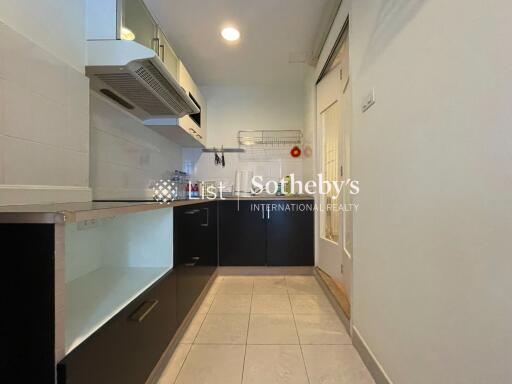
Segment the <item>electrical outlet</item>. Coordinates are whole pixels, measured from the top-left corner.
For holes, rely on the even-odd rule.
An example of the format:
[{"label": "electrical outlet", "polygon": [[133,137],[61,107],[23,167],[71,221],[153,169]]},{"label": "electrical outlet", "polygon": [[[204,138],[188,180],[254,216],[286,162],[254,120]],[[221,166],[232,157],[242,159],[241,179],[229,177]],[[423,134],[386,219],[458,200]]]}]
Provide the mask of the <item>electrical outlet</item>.
[{"label": "electrical outlet", "polygon": [[362,105],[362,112],[364,113],[374,105],[376,101],[375,89],[373,87],[372,90],[363,98]]},{"label": "electrical outlet", "polygon": [[84,220],[77,223],[77,230],[81,231],[82,230],[87,230],[95,228],[98,226],[98,223],[96,219],[91,219],[89,220]]}]

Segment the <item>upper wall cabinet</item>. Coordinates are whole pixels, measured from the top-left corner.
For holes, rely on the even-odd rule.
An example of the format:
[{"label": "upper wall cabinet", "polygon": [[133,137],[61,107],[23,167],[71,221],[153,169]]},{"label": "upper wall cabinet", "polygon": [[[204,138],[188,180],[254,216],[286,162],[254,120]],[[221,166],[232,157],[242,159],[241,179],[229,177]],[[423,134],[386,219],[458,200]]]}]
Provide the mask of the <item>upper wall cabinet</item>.
[{"label": "upper wall cabinet", "polygon": [[156,41],[158,46],[158,54],[161,59],[164,63],[166,68],[171,74],[174,78],[178,80],[179,60],[163,32],[159,27]]},{"label": "upper wall cabinet", "polygon": [[[196,87],[183,87],[181,83],[181,65],[169,42],[142,0],[87,0],[87,57],[86,74],[90,79],[91,88],[109,99],[147,125],[183,146],[196,147],[204,146],[204,132],[201,132],[201,111],[204,101]],[[177,122],[191,115],[192,120],[198,120],[195,127],[184,129]],[[187,84],[194,84],[187,71]]]}]

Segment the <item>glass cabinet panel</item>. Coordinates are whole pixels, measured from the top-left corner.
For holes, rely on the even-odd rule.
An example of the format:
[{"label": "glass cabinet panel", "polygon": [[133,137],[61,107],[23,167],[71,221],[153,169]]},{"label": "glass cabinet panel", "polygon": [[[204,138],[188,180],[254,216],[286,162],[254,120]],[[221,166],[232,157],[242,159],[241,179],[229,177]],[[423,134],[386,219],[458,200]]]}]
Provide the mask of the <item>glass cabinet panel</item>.
[{"label": "glass cabinet panel", "polygon": [[142,0],[122,0],[120,38],[123,40],[133,40],[147,47],[157,51],[157,26],[155,22]]}]

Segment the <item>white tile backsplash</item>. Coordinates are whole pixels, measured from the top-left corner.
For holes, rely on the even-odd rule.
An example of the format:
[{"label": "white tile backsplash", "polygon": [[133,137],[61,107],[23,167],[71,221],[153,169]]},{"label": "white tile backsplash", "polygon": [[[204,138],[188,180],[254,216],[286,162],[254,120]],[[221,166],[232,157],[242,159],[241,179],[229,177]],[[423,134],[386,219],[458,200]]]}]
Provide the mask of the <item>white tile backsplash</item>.
[{"label": "white tile backsplash", "polygon": [[[4,136],[0,135],[0,184],[4,184],[4,163],[3,159],[4,155]],[[0,100],[1,102],[1,98]]]},{"label": "white tile backsplash", "polygon": [[0,21],[0,143],[2,147],[0,159],[0,184],[28,186],[89,187],[89,82],[85,75]]},{"label": "white tile backsplash", "polygon": [[89,158],[88,153],[83,153],[60,148],[32,141],[24,140],[7,136],[3,136],[4,149],[3,149],[4,183],[10,185],[41,185],[64,186],[85,186],[89,185],[88,181],[89,171]]},{"label": "white tile backsplash", "polygon": [[166,171],[182,168],[182,148],[145,126],[141,122],[104,99],[102,96],[92,93],[90,98],[91,112],[91,127],[90,131],[91,145],[90,171],[94,197],[102,199],[109,198],[147,198],[151,182],[162,177]]}]

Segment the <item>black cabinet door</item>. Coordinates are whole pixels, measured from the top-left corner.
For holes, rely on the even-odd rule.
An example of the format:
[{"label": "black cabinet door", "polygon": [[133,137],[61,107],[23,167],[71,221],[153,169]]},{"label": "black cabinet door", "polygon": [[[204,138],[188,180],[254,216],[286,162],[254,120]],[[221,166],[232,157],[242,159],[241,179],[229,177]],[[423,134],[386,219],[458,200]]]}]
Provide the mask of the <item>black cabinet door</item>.
[{"label": "black cabinet door", "polygon": [[165,276],[74,350],[58,365],[58,384],[110,384],[114,383],[133,384],[144,383],[150,374],[177,330],[176,311],[176,273],[172,271]]},{"label": "black cabinet door", "polygon": [[224,266],[261,266],[266,264],[266,231],[265,218],[262,212],[254,208],[260,204],[256,202],[246,201],[223,201],[219,203],[219,265]]},{"label": "black cabinet door", "polygon": [[314,230],[313,201],[290,200],[286,201],[271,202],[267,213],[266,228],[266,249],[267,265],[272,266],[314,266]]},{"label": "black cabinet door", "polygon": [[174,263],[177,274],[177,289],[178,293],[177,312],[178,322],[181,324],[206,285],[217,266],[217,202],[209,202],[174,208]]},{"label": "black cabinet door", "polygon": [[55,383],[54,334],[55,325],[54,290],[54,273],[55,269],[54,256],[54,243],[55,239],[54,226],[49,224],[0,224],[0,242],[2,246],[3,263],[0,275],[2,294],[2,317],[0,327],[2,357],[0,363],[3,383],[27,383],[50,384]]}]

